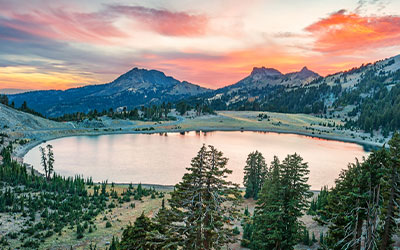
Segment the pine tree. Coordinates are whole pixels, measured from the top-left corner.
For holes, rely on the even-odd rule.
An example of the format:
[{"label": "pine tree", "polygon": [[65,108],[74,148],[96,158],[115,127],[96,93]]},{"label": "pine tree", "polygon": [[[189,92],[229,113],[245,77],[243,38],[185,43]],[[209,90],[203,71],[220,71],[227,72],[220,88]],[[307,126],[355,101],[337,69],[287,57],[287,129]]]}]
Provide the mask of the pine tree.
[{"label": "pine tree", "polygon": [[360,172],[358,168],[360,163],[349,164],[348,169],[341,172],[338,179],[336,180],[335,187],[330,192],[329,200],[326,208],[325,209],[329,211],[326,215],[331,224],[329,227],[329,232],[325,240],[326,246],[330,249],[348,249],[354,246],[353,242],[357,241],[356,237],[357,231],[357,223],[360,223],[360,218],[365,215],[361,214],[362,210],[357,208],[360,203],[359,199],[360,197],[357,186],[355,186],[360,184],[357,178],[359,177]]},{"label": "pine tree", "polygon": [[362,162],[357,161],[353,164],[349,164],[348,169],[341,172],[335,186],[329,193],[326,205],[322,213],[330,224],[328,233],[325,240],[326,246],[332,249],[349,249],[360,250],[363,244],[365,249],[377,249],[379,238],[378,230],[380,227],[378,218],[381,213],[382,195],[382,183],[386,183],[384,174],[386,170],[388,157],[386,149],[382,149],[372,153],[367,159]]},{"label": "pine tree", "polygon": [[45,177],[47,178],[48,174],[48,167],[46,153],[45,148],[41,147],[39,147],[39,149],[41,153],[41,164],[45,173]]},{"label": "pine tree", "polygon": [[258,199],[258,193],[261,189],[263,184],[264,179],[267,173],[267,166],[264,158],[260,152],[256,151],[249,154],[246,162],[246,166],[244,168],[244,185],[246,189],[244,198],[251,198]]},{"label": "pine tree", "polygon": [[309,232],[305,227],[303,230],[303,244],[307,246],[311,245],[310,239]]},{"label": "pine tree", "polygon": [[147,217],[143,213],[135,221],[133,226],[129,225],[123,232],[120,244],[119,244],[121,249],[131,250],[138,250],[155,249],[148,245],[149,241],[147,237],[148,233],[155,229],[153,222]]},{"label": "pine tree", "polygon": [[[52,148],[53,148],[52,145],[48,144],[46,147],[46,148],[41,147],[39,147],[39,149],[41,153],[41,164],[45,173],[45,176],[47,180],[50,180],[51,176],[51,175],[54,171],[54,154]],[[47,152],[46,154],[46,149],[47,148]]]},{"label": "pine tree", "polygon": [[192,159],[191,166],[187,168],[188,172],[183,177],[181,182],[177,184],[169,202],[171,209],[171,215],[176,221],[170,224],[169,232],[173,232],[179,241],[177,243],[187,249],[217,249],[226,244],[236,240],[232,232],[231,226],[233,222],[238,216],[239,211],[237,207],[240,200],[240,192],[237,185],[226,180],[227,175],[233,172],[225,167],[228,160],[223,154],[212,146],[207,147],[203,145],[197,155]]},{"label": "pine tree", "polygon": [[282,197],[281,182],[281,169],[279,159],[275,156],[270,168],[268,174],[261,191],[257,202],[257,206],[255,210],[252,236],[251,240],[252,244],[249,246],[253,249],[259,248],[260,249],[281,249],[281,242],[283,239],[284,229],[281,221],[283,218],[282,202],[281,197]]},{"label": "pine tree", "polygon": [[47,179],[49,180],[51,177],[51,175],[54,171],[54,163],[55,159],[54,159],[53,146],[50,144],[49,144],[45,147],[47,147],[47,152],[48,150],[47,157],[47,168],[48,166]]},{"label": "pine tree", "polygon": [[322,246],[323,246],[325,242],[324,241],[324,235],[322,231],[320,234],[319,244]]},{"label": "pine tree", "polygon": [[268,176],[260,193],[260,197],[255,211],[252,249],[292,249],[297,243],[301,236],[303,226],[299,219],[303,214],[309,204],[308,199],[313,195],[309,190],[310,186],[307,184],[309,171],[307,163],[302,163],[303,160],[298,154],[288,155],[280,164],[278,158],[274,157]]},{"label": "pine tree", "polygon": [[111,244],[109,248],[109,250],[118,250],[119,248],[119,242],[118,238],[116,238],[113,236]]},{"label": "pine tree", "polygon": [[393,241],[392,240],[393,235],[396,229],[396,225],[395,218],[399,218],[399,212],[400,186],[400,133],[395,133],[393,137],[389,142],[390,149],[389,150],[389,162],[388,167],[386,173],[386,187],[384,193],[384,207],[381,220],[384,221],[383,229],[382,229],[381,233],[380,250],[393,249],[391,245]]},{"label": "pine tree", "polygon": [[77,239],[79,239],[83,238],[83,236],[84,228],[79,224],[77,224]]},{"label": "pine tree", "polygon": [[251,222],[251,220],[247,222],[246,221],[243,227],[243,235],[241,243],[241,246],[249,248],[251,246],[251,242],[253,230],[253,224]]},{"label": "pine tree", "polygon": [[315,235],[314,231],[313,233],[312,231],[312,241],[313,243],[317,242]]},{"label": "pine tree", "polygon": [[250,213],[248,209],[248,207],[247,205],[244,211],[244,216],[249,217],[250,215]]},{"label": "pine tree", "polygon": [[165,205],[165,201],[163,198],[161,206],[154,219],[155,230],[154,230],[148,234],[148,243],[151,247],[159,249],[176,249],[176,245],[174,241],[176,240],[173,234],[168,231],[172,227],[171,223],[173,222],[172,214],[169,209],[167,209]]}]

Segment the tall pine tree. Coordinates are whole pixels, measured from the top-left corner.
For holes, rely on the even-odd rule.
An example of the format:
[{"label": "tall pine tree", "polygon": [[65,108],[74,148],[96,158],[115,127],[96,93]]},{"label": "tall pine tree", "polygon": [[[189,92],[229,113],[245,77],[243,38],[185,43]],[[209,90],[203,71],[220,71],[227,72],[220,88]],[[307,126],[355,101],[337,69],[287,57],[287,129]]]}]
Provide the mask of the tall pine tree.
[{"label": "tall pine tree", "polygon": [[304,227],[299,219],[304,213],[309,204],[309,198],[313,195],[309,190],[310,186],[307,184],[309,171],[308,166],[298,154],[288,155],[280,164],[277,157],[275,157],[266,180],[262,189],[260,195],[254,218],[254,229],[252,239],[252,249],[293,249],[301,237],[301,233]]},{"label": "tall pine tree", "polygon": [[179,245],[186,249],[218,249],[225,244],[236,241],[232,232],[232,227],[234,220],[238,217],[239,213],[237,206],[240,201],[240,193],[238,185],[226,180],[227,175],[233,172],[225,167],[228,159],[223,157],[223,153],[219,151],[212,146],[207,146],[203,145],[197,155],[192,159],[191,166],[187,168],[188,172],[183,177],[181,182],[176,185],[169,201],[171,217],[176,221],[170,224],[169,233],[176,237]]},{"label": "tall pine tree", "polygon": [[256,151],[249,154],[246,162],[246,166],[244,168],[244,185],[246,189],[244,198],[251,198],[258,199],[258,194],[262,187],[265,177],[267,173],[267,166],[264,157],[260,152]]},{"label": "tall pine tree", "polygon": [[392,245],[392,237],[395,232],[396,228],[396,223],[395,219],[399,217],[400,183],[400,133],[395,133],[393,137],[389,142],[390,149],[389,150],[389,162],[388,167],[386,171],[384,186],[384,201],[382,215],[381,219],[383,223],[381,233],[380,250],[393,249]]}]

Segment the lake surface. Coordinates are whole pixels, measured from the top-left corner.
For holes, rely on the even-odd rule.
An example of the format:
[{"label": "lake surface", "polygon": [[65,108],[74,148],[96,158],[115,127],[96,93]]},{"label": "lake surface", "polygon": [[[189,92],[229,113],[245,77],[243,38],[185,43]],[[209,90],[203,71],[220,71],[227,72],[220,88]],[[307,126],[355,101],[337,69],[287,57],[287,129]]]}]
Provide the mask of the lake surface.
[{"label": "lake surface", "polygon": [[347,168],[348,163],[367,155],[362,146],[355,144],[297,135],[260,132],[219,132],[190,132],[183,135],[179,133],[157,134],[124,134],[93,136],[80,136],[61,138],[44,143],[30,150],[24,158],[25,162],[32,165],[41,172],[39,147],[49,144],[53,145],[55,157],[55,171],[64,176],[82,175],[86,177],[92,176],[94,181],[109,180],[107,182],[161,184],[172,185],[179,182],[189,165],[192,158],[196,155],[203,143],[214,146],[229,158],[227,167],[233,171],[229,179],[241,185],[243,181],[243,169],[248,154],[256,150],[260,151],[264,156],[268,165],[276,154],[282,161],[287,154],[299,153],[309,165],[310,172],[309,183],[315,191],[325,185],[332,186],[341,169]]}]

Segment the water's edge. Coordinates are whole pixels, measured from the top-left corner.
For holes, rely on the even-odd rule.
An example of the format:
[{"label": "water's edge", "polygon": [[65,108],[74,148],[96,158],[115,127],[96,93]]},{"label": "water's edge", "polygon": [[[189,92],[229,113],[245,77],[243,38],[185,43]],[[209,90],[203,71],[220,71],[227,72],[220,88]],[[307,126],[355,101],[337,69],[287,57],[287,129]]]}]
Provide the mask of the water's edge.
[{"label": "water's edge", "polygon": [[383,144],[369,141],[364,142],[357,139],[345,138],[338,136],[320,135],[309,133],[297,131],[289,131],[273,129],[245,128],[246,129],[229,128],[217,129],[205,127],[201,129],[177,130],[165,130],[143,131],[108,131],[88,132],[74,133],[62,135],[53,135],[37,140],[32,141],[26,144],[19,147],[15,152],[15,156],[23,159],[26,154],[32,149],[36,146],[44,142],[62,138],[80,136],[99,136],[103,135],[124,134],[148,134],[171,133],[201,132],[217,132],[221,131],[242,132],[261,132],[283,134],[290,134],[333,141],[335,141],[358,144],[363,147],[364,151],[369,152],[373,150],[377,149],[383,146]]}]

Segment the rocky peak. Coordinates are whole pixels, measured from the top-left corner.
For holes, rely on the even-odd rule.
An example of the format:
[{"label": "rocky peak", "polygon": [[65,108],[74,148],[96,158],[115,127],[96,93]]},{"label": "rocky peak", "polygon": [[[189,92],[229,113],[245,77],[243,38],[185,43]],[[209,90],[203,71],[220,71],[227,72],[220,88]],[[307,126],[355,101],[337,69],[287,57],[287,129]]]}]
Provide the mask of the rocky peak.
[{"label": "rocky peak", "polygon": [[254,67],[251,73],[251,76],[255,76],[257,75],[263,77],[261,76],[277,77],[282,76],[282,73],[279,71],[273,68],[267,68],[263,67],[259,68],[258,67]]},{"label": "rocky peak", "polygon": [[148,85],[157,86],[172,86],[181,82],[171,77],[167,76],[162,72],[157,70],[153,70],[141,69],[136,67],[122,75],[112,82],[110,84],[114,87],[121,87],[125,88],[130,87],[139,87],[139,85],[143,87],[148,87]]},{"label": "rocky peak", "polygon": [[289,76],[295,76],[296,78],[300,78],[305,79],[311,77],[317,77],[320,75],[310,70],[305,66],[298,72],[297,72],[286,74]]},{"label": "rocky peak", "polygon": [[300,72],[309,72],[310,71],[305,65],[301,70]]}]

